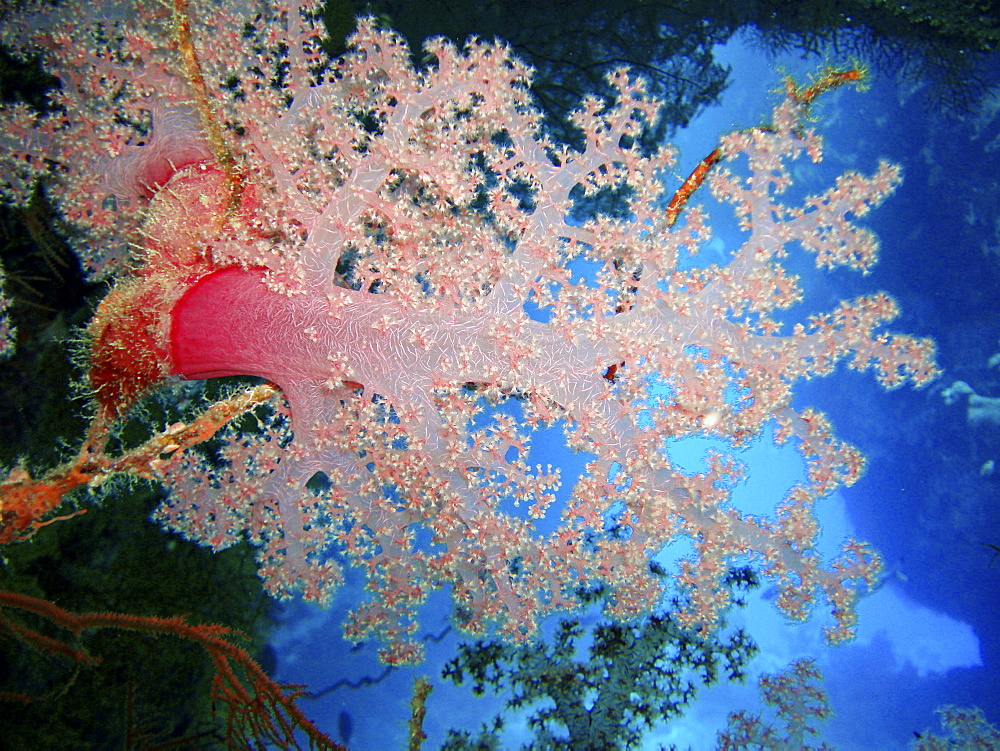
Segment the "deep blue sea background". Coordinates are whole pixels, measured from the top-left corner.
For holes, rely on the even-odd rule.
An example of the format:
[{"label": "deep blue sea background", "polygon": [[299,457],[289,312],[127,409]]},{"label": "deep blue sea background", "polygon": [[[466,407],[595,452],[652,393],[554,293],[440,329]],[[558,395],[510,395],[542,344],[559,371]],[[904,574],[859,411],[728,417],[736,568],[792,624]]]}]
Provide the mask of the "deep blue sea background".
[{"label": "deep blue sea background", "polygon": [[[824,95],[813,111],[827,147],[820,169],[803,160],[793,166],[792,178],[817,193],[848,168],[870,174],[881,158],[903,165],[904,185],[863,222],[882,239],[881,262],[867,277],[845,269],[824,275],[810,269],[811,259],[790,259],[795,271],[805,274],[806,300],[790,313],[796,321],[832,308],[842,299],[883,289],[899,300],[903,313],[890,329],[936,339],[943,376],[926,389],[883,392],[871,376],[840,369],[831,377],[798,384],[796,407],[815,406],[830,415],[838,436],[858,446],[870,461],[864,479],[820,503],[824,552],[830,556],[844,537],[852,534],[875,545],[887,566],[882,585],[861,603],[859,637],[849,645],[827,648],[820,635],[829,615],[820,607],[807,624],[789,624],[772,606],[773,591],[767,583],[752,593],[749,607],[732,615],[731,626],[743,625],[761,647],[746,684],[725,684],[704,690],[683,717],[651,730],[644,747],[712,748],[730,710],[761,708],[755,681],[760,674],[778,672],[798,657],[815,657],[835,716],[822,725],[821,739],[840,749],[902,749],[925,728],[940,731],[934,709],[944,704],[981,707],[990,721],[1000,725],[1000,597],[1000,562],[990,545],[1000,546],[1000,469],[990,474],[990,460],[1000,460],[1000,424],[969,426],[963,400],[947,405],[941,392],[960,379],[981,395],[1000,397],[1000,367],[988,365],[1000,345],[1000,93],[977,113],[963,117],[941,113],[919,85],[896,83],[876,73],[867,92],[847,89]],[[428,604],[422,625],[428,635],[428,662],[416,668],[386,671],[375,659],[376,644],[354,646],[341,640],[341,623],[348,606],[360,596],[360,577],[350,576],[333,607],[323,612],[295,602],[284,609],[281,628],[272,639],[280,681],[306,684],[318,698],[301,700],[304,711],[335,739],[354,749],[405,748],[413,678],[425,674],[435,686],[427,705],[425,749],[438,748],[448,727],[475,729],[502,709],[502,697],[477,697],[440,679],[441,664],[452,656],[459,636],[448,628],[448,601],[441,595]],[[677,174],[686,175],[715,145],[719,134],[768,121],[783,70],[802,80],[823,61],[798,57],[773,60],[742,39],[717,52],[733,68],[732,82],[721,101],[671,140],[682,150]],[[776,449],[765,435],[746,455],[751,477],[734,498],[743,508],[772,509],[803,469],[793,449]],[[502,748],[516,748],[525,738],[523,715],[508,715]],[[680,461],[697,468],[707,442],[676,447]],[[721,233],[705,252],[723,258],[735,241]]]}]

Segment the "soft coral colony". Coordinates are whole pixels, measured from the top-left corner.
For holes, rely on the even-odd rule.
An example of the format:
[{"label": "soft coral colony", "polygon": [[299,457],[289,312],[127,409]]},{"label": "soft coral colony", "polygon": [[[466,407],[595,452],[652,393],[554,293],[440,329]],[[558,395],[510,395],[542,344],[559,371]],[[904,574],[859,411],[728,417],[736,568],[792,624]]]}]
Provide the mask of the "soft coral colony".
[{"label": "soft coral colony", "polygon": [[[512,640],[531,638],[544,616],[577,606],[579,593],[603,588],[611,615],[625,619],[658,607],[670,587],[682,594],[681,624],[710,632],[729,600],[723,581],[733,560],[749,557],[779,586],[778,608],[801,619],[820,601],[832,608],[831,640],[852,635],[855,599],[878,573],[878,557],[864,544],[849,540],[835,561],[817,555],[814,503],[861,473],[863,457],[835,438],[822,414],[789,406],[795,381],[831,371],[837,361],[874,372],[883,385],[923,384],[936,375],[931,342],[880,330],[898,311],[884,293],[858,298],[790,327],[776,319],[801,298],[799,281],[780,265],[787,252],[813,252],[819,266],[870,267],[878,242],[854,222],[895,189],[899,170],[881,163],[870,176],[848,172],[822,194],[784,205],[791,161],[820,158],[822,143],[806,120],[812,97],[857,75],[823,70],[809,88],[789,87],[768,126],[729,135],[692,181],[677,185],[671,148],[643,149],[641,137],[659,105],[627,69],[612,74],[617,101],[585,100],[573,118],[583,149],[550,142],[529,93],[530,70],[501,44],[472,40],[462,51],[440,39],[425,44],[431,63],[418,69],[400,38],[362,19],[345,55],[331,62],[321,52],[317,4],[142,3],[131,21],[117,4],[72,24],[49,25],[30,15],[7,23],[7,42],[43,49],[45,65],[61,82],[44,117],[17,105],[4,109],[6,197],[23,201],[39,179],[70,224],[79,255],[92,272],[117,278],[89,330],[95,415],[78,458],[43,478],[13,469],[0,495],[7,540],[29,535],[66,489],[122,469],[159,478],[171,493],[155,515],[167,528],[219,550],[247,537],[259,548],[259,572],[272,594],[329,601],[348,565],[364,571],[371,596],[348,617],[350,639],[378,638],[389,663],[420,660],[417,612],[431,591],[449,588],[458,625],[472,634],[493,630]],[[183,379],[254,375],[274,384],[235,394],[186,421],[162,427],[144,444],[114,453],[107,438],[140,398]],[[801,453],[808,471],[768,517],[745,515],[730,500],[744,472],[736,451],[771,427]],[[710,192],[737,215],[744,234],[728,265],[689,263],[712,237],[709,214],[689,200],[707,172]],[[579,478],[529,464],[532,440],[556,436],[587,459]],[[710,455],[704,473],[684,473],[668,457],[668,440],[706,434],[733,448]],[[650,560],[668,544],[686,538],[694,552],[666,577]],[[256,432],[240,432],[230,419],[270,399]],[[213,433],[222,447],[208,454],[193,447]]]}]

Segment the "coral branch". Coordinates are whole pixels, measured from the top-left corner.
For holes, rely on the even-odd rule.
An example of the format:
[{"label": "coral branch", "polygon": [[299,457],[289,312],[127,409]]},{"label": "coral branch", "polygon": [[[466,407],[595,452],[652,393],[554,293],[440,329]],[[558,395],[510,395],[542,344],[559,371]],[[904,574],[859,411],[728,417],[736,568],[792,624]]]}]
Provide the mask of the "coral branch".
[{"label": "coral branch", "polygon": [[310,722],[294,702],[300,693],[295,686],[281,686],[270,679],[246,651],[232,642],[235,632],[225,627],[211,624],[188,624],[184,617],[168,618],[110,613],[71,613],[48,601],[13,592],[0,591],[0,628],[34,648],[47,653],[61,655],[83,664],[93,666],[101,661],[83,648],[57,638],[48,637],[11,619],[11,611],[32,613],[71,633],[75,642],[84,632],[105,629],[118,629],[155,634],[167,634],[192,641],[202,646],[215,665],[216,673],[213,682],[213,696],[227,705],[227,744],[231,747],[250,747],[253,742],[272,743],[282,748],[300,748],[295,734],[299,730],[308,738],[309,748],[334,749],[344,748],[329,739]]},{"label": "coral branch", "polygon": [[[178,423],[153,436],[141,445],[117,456],[104,452],[109,436],[105,423],[97,421],[91,426],[90,437],[75,459],[47,473],[42,478],[34,478],[23,468],[14,468],[0,484],[0,544],[30,538],[34,531],[57,519],[42,520],[60,506],[65,495],[78,487],[99,485],[117,473],[130,473],[150,479],[161,478],[174,459],[184,454],[182,450],[208,440],[234,417],[273,398],[277,391],[272,385],[263,384],[214,404],[189,424]],[[68,518],[83,511],[78,511],[57,518]]]},{"label": "coral branch", "polygon": [[829,751],[830,747],[825,742],[817,746],[811,745],[811,737],[819,734],[819,723],[834,715],[822,686],[822,675],[812,659],[796,659],[783,673],[762,675],[758,684],[763,702],[774,708],[781,726],[765,722],[761,716],[742,711],[730,714],[727,728],[719,733],[717,748],[721,750],[755,748],[799,750],[814,749]]}]

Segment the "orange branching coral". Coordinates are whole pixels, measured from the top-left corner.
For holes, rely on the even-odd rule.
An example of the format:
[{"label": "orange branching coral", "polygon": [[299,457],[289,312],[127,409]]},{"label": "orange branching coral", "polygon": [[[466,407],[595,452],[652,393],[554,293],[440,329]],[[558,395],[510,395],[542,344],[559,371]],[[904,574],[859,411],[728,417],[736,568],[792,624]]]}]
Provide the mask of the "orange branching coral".
[{"label": "orange branching coral", "polygon": [[[342,749],[312,724],[294,702],[302,694],[296,686],[281,686],[270,679],[246,651],[233,642],[234,631],[225,627],[211,624],[189,624],[184,617],[166,618],[110,613],[72,613],[46,600],[12,592],[0,591],[0,630],[40,651],[65,657],[86,666],[99,666],[100,657],[92,654],[77,641],[83,632],[111,629],[170,635],[197,643],[203,647],[214,664],[213,697],[227,707],[227,745],[232,748],[251,748],[252,742],[269,743],[282,748],[300,748],[296,733],[305,736],[311,749]],[[31,613],[70,633],[67,639],[50,637],[22,624],[12,615],[17,612]],[[32,697],[23,696],[2,698],[30,701]]]}]

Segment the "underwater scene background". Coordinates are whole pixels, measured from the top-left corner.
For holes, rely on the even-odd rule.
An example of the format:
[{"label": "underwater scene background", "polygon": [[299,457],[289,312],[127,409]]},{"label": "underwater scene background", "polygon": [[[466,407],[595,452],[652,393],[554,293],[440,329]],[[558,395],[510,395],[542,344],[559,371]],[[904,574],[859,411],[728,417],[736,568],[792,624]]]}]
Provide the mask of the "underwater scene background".
[{"label": "underwater scene background", "polygon": [[[724,9],[681,4],[684,19],[705,12],[703,39],[676,18],[653,17],[658,32],[637,32],[628,62],[677,80],[662,128],[646,135],[679,150],[668,177],[681,184],[730,132],[749,132],[769,121],[786,93],[784,78],[806,83],[829,67],[866,70],[864,86],[836,86],[810,102],[805,125],[823,137],[823,161],[790,164],[791,196],[817,194],[850,170],[871,175],[882,161],[901,166],[902,182],[874,211],[848,217],[880,239],[879,261],[863,274],[849,268],[823,269],[796,248],[781,262],[802,286],[802,299],[774,313],[785,327],[853,298],[883,290],[899,304],[892,330],[935,340],[938,376],[925,385],[884,390],[873,377],[840,364],[825,378],[808,375],[796,384],[790,408],[825,412],[838,439],[856,447],[868,460],[860,479],[816,500],[819,535],[809,553],[831,568],[845,538],[864,540],[881,556],[881,569],[867,586],[853,581],[858,619],[855,638],[829,645],[830,607],[820,600],[802,622],[782,614],[785,584],[761,575],[763,549],[728,557],[718,579],[731,600],[716,630],[697,634],[672,616],[684,611],[684,587],[668,581],[654,613],[614,618],[607,613],[610,586],[578,595],[577,606],[541,618],[531,639],[511,639],[479,624],[451,599],[451,587],[467,573],[443,575],[415,603],[411,637],[426,655],[417,665],[386,658],[391,624],[344,632],[370,601],[394,593],[335,543],[325,553],[342,568],[343,581],[321,597],[269,565],[283,556],[282,537],[251,514],[220,537],[190,522],[210,501],[173,515],[172,496],[190,492],[194,465],[176,459],[198,443],[172,427],[193,423],[195,411],[265,382],[228,377],[181,383],[178,370],[107,427],[87,404],[92,317],[111,279],[137,273],[129,257],[97,261],[82,251],[78,226],[59,218],[60,196],[4,207],[5,329],[12,351],[3,363],[2,455],[9,495],[0,496],[0,524],[12,524],[17,488],[71,459],[95,423],[112,436],[100,451],[114,469],[80,484],[20,536],[2,537],[0,580],[0,700],[10,706],[9,748],[146,748],[173,741],[192,748],[321,746],[354,748],[808,748],[998,748],[1000,628],[996,607],[1000,572],[1000,172],[1000,61],[996,56],[998,8],[983,5],[979,33],[954,31],[955,18],[927,4],[922,22],[942,36],[909,36],[872,11],[871,28],[812,35],[798,19],[726,18]],[[719,451],[742,463],[726,503],[744,516],[774,520],[779,502],[808,477],[807,462],[776,419],[743,444],[705,415],[702,424],[667,441],[670,462],[687,478],[712,471]],[[593,83],[589,73],[628,47],[627,24],[617,40],[595,36],[582,54],[576,25],[567,24],[564,56],[545,61],[536,33],[512,39],[514,53],[536,68],[536,95],[555,139],[575,137],[562,118]],[[258,399],[271,411],[242,411],[200,457],[213,462],[224,441],[268,441],[284,450],[306,432],[271,391]],[[682,271],[731,263],[742,246],[744,227],[718,217],[721,201],[698,184],[691,200],[710,214],[713,233]],[[554,508],[568,504],[569,489],[590,471],[551,425],[534,436],[527,462],[561,470]],[[146,621],[183,616],[192,624],[221,624],[247,634],[233,641],[264,670],[230,656],[250,699],[219,691],[219,634]],[[388,2],[368,9],[418,47],[423,38],[466,28],[449,16]],[[44,109],[38,64],[3,56],[3,98]],[[678,536],[651,557],[649,570],[664,580],[682,569],[704,539]],[[363,8],[332,2],[323,6],[329,56],[336,58]],[[489,35],[509,22],[501,4],[469,13],[467,33]],[[594,7],[541,4],[521,18],[525,28],[543,14],[605,18]],[[969,68],[945,59],[936,43],[960,45],[978,39]],[[320,733],[308,733],[266,681],[302,688],[284,691]],[[21,121],[7,114],[2,149],[20,155]],[[73,613],[116,613],[138,620],[75,621],[39,601]],[[603,272],[571,260],[568,274],[595,284]],[[609,540],[622,533],[610,505],[602,520]],[[511,188],[527,214],[536,210],[525,188]],[[255,724],[260,717],[291,717],[289,728]],[[647,391],[650,411],[676,393]],[[232,268],[260,266],[226,249]],[[309,498],[332,496],[313,476]],[[354,271],[344,260],[336,269],[348,288]],[[338,388],[354,389],[353,375],[337,372]],[[225,724],[234,715],[248,729],[244,737]],[[236,121],[224,138],[250,139]],[[624,3],[620,17],[629,19],[642,3]],[[686,27],[687,44],[664,42]],[[635,60],[668,51],[680,58]],[[374,228],[367,237],[374,247],[384,240]],[[487,415],[522,413],[506,405]],[[583,209],[566,225],[585,225]],[[353,113],[370,134],[379,128]],[[418,205],[422,187],[405,197]]]}]

